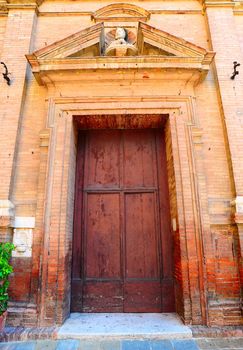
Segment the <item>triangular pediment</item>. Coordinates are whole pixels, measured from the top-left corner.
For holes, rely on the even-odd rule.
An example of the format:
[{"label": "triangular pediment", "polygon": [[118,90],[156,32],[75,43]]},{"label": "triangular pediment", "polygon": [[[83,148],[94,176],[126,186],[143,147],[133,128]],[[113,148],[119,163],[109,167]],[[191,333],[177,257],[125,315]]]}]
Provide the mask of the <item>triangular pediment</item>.
[{"label": "triangular pediment", "polygon": [[151,26],[145,23],[139,22],[138,31],[138,49],[140,55],[144,55],[148,50],[148,48],[153,48],[154,52],[158,51],[158,54],[164,54],[169,56],[186,57],[203,57],[207,54],[207,50],[204,49],[181,38],[175,36],[160,29]]},{"label": "triangular pediment", "polygon": [[75,57],[84,55],[85,57],[89,56],[91,57],[100,55],[102,43],[102,34],[104,27],[103,23],[100,23],[80,31],[48,46],[33,53],[34,56],[40,59],[44,59],[46,60],[51,59],[55,59],[71,57]]},{"label": "triangular pediment", "polygon": [[[118,50],[115,45],[116,41],[115,33],[118,26],[113,28],[106,28],[104,23],[99,23],[52,44],[31,54],[26,56],[38,81],[41,83],[40,76],[42,71],[44,75],[49,71],[63,71],[95,69],[139,69],[143,68],[150,69],[170,69],[187,69],[198,70],[198,72],[207,72],[210,64],[214,56],[214,54],[183,39],[151,26],[143,22],[138,22],[134,28],[125,29],[126,35],[122,45],[118,44]],[[127,46],[127,51],[122,51]],[[119,56],[121,50],[123,54]]]},{"label": "triangular pediment", "polygon": [[153,55],[160,56],[166,56],[168,57],[175,56],[175,54],[171,53],[167,50],[162,49],[156,46],[146,42],[144,42],[142,50],[142,55],[151,56],[155,56]]},{"label": "triangular pediment", "polygon": [[[93,57],[102,56],[105,50],[105,44],[106,40],[103,22],[80,31],[66,38],[33,53],[34,56],[39,59],[55,59]],[[137,33],[137,39],[134,45],[138,50],[138,56],[155,56],[180,57],[205,57],[208,52],[206,50],[180,38],[142,22],[139,22]],[[31,54],[27,57],[30,58]]]}]

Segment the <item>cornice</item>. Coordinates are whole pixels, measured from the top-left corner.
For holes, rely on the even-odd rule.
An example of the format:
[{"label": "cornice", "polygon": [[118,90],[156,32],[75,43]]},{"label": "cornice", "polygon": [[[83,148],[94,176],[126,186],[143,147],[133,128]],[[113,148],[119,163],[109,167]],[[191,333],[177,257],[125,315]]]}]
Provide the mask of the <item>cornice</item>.
[{"label": "cornice", "polygon": [[234,14],[237,15],[243,15],[243,1],[241,0],[237,0],[233,1],[229,0],[224,1],[220,0],[203,0],[202,2],[203,8],[204,10],[208,8],[229,8],[233,9]]},{"label": "cornice", "polygon": [[166,72],[179,70],[182,71],[194,73],[198,80],[203,78],[209,70],[209,63],[206,59],[206,63],[201,57],[161,57],[157,56],[115,57],[81,58],[71,59],[37,60],[29,54],[28,56],[28,60],[32,68],[32,71],[36,79],[40,85],[45,85],[46,78],[49,77],[49,81],[54,81],[58,76],[65,80],[65,75],[67,80],[68,81],[78,79],[80,79],[80,73],[86,71],[96,72],[100,71],[113,70],[117,71],[118,70],[133,70],[137,71],[141,69],[162,71]]},{"label": "cornice", "polygon": [[237,15],[243,15],[243,1],[235,1],[234,14]]},{"label": "cornice", "polygon": [[[92,18],[95,22],[107,21],[108,20],[118,21],[122,21],[123,17],[127,20],[126,16],[116,17],[114,15],[116,10],[123,12],[128,12],[135,17],[130,16],[130,21],[140,20],[141,21],[147,21],[152,13],[158,13],[189,13],[193,13],[197,14],[201,12],[201,10],[179,10],[175,9],[171,10],[166,9],[162,10],[152,10],[148,11],[144,9],[131,4],[123,3],[116,3],[104,7],[93,13],[91,12],[85,12],[84,15],[90,14]],[[7,15],[9,9],[36,9],[46,0],[0,0],[0,16]],[[207,8],[232,8],[237,16],[243,14],[243,0],[198,0],[202,5],[204,10]],[[49,13],[45,12],[44,14],[40,13],[40,15],[48,15]],[[76,12],[70,14],[75,16]],[[65,16],[71,13],[64,13]],[[77,15],[81,15],[78,12]],[[52,14],[50,11],[50,15]]]},{"label": "cornice", "polygon": [[0,16],[7,15],[8,11],[7,5],[7,1],[3,0],[0,0],[0,15],[2,15]]},{"label": "cornice", "polygon": [[202,3],[203,7],[206,8],[226,8],[224,7],[230,8],[234,8],[235,4],[235,1],[229,0],[203,0]]},{"label": "cornice", "polygon": [[40,6],[43,2],[45,0],[6,0],[8,6],[21,6],[19,5],[24,6]]},{"label": "cornice", "polygon": [[11,9],[36,9],[41,5],[44,0],[0,0],[0,15],[7,15],[10,8]]}]

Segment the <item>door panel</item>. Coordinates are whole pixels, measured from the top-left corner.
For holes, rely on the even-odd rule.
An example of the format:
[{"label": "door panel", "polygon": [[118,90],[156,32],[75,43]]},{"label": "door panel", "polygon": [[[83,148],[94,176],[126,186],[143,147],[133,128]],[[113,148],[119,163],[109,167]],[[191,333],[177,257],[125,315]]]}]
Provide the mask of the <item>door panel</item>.
[{"label": "door panel", "polygon": [[165,169],[165,149],[160,130],[145,129],[141,130],[90,130],[81,134],[79,142],[76,187],[73,260],[72,301],[72,311],[87,312],[157,312],[174,310],[173,293],[171,241],[169,218],[167,179]]},{"label": "door panel", "polygon": [[148,280],[143,282],[144,281],[130,283],[126,283],[124,287],[124,312],[163,312],[162,306],[161,299],[161,285],[160,281],[152,281]]},{"label": "door panel", "polygon": [[83,288],[83,303],[82,308],[78,311],[81,312],[123,312],[124,308],[123,303],[123,286],[122,282],[117,281],[109,282],[107,281],[103,282],[99,280],[95,282],[90,281],[86,281]]},{"label": "door panel", "polygon": [[124,154],[123,158],[124,164],[124,187],[126,188],[153,187],[155,184],[156,170],[155,172],[154,161],[155,151],[154,134],[153,130],[148,130],[128,130],[124,132],[123,139],[123,150]]},{"label": "door panel", "polygon": [[112,130],[112,132],[103,130],[105,131],[100,132],[96,131],[92,132],[88,132],[86,142],[86,154],[85,158],[86,160],[85,171],[84,188],[99,188],[103,189],[106,188],[119,188],[120,182],[120,141],[121,133],[117,130]]},{"label": "door panel", "polygon": [[119,193],[112,194],[110,193],[87,193],[87,216],[85,220],[86,225],[85,230],[86,231],[85,238],[85,258],[84,265],[86,268],[85,275],[85,279],[96,278],[121,278],[121,267],[120,254],[121,250],[120,243],[120,203],[119,205],[120,198]]},{"label": "door panel", "polygon": [[156,225],[155,202],[155,193],[132,193],[130,194],[126,194],[125,199],[125,238],[126,246],[125,250],[126,256],[126,270],[125,275],[126,279],[147,279],[154,278],[159,279],[160,277],[157,236],[158,234],[158,225]]}]

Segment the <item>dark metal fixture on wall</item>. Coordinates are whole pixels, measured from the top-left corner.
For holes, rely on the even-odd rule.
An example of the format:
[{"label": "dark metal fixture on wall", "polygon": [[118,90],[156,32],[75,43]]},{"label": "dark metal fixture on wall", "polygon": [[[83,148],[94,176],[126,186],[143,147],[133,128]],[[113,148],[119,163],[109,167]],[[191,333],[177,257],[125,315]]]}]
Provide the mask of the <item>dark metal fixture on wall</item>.
[{"label": "dark metal fixture on wall", "polygon": [[239,65],[241,64],[236,61],[233,62],[234,66],[234,71],[231,77],[232,80],[234,80],[236,75],[240,74],[239,73],[239,70],[238,72],[237,67],[241,66]]},{"label": "dark metal fixture on wall", "polygon": [[8,69],[5,63],[4,62],[0,62],[0,64],[4,66],[5,70],[5,71],[6,72],[2,73],[3,77],[6,81],[8,85],[11,85],[11,81],[9,77],[10,72],[9,74]]}]

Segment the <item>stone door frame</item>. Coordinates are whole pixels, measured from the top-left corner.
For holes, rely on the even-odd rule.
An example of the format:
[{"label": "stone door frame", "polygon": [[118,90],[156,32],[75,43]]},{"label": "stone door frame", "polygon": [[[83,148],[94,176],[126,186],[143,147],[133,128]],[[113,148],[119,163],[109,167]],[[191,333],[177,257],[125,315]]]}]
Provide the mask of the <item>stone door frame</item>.
[{"label": "stone door frame", "polygon": [[[41,283],[38,295],[39,315],[39,326],[50,326],[54,324],[62,324],[69,315],[70,310],[72,241],[75,183],[76,150],[77,142],[77,131],[73,122],[73,116],[120,114],[169,114],[165,127],[167,158],[167,164],[170,178],[169,183],[171,215],[174,239],[174,246],[176,311],[186,324],[207,324],[207,274],[205,263],[206,250],[210,242],[206,242],[209,225],[207,206],[206,184],[203,166],[201,131],[197,123],[193,98],[189,96],[170,97],[166,96],[142,97],[126,97],[72,98],[49,98],[49,104],[47,130],[41,133],[42,144],[39,187],[43,184],[45,196],[38,198],[39,204],[44,200],[45,206],[36,213],[39,218],[39,229],[43,231],[42,262],[40,267]],[[176,179],[173,183],[173,172]]]}]

